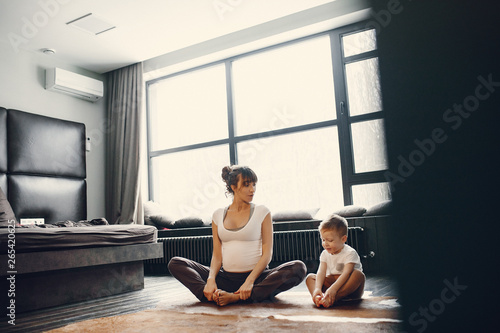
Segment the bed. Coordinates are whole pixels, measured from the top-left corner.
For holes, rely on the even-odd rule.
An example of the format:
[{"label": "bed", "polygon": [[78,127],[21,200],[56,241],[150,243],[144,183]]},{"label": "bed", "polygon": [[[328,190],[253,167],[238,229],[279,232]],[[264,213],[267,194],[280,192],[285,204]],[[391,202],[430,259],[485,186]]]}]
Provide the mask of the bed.
[{"label": "bed", "polygon": [[[157,243],[157,231],[155,227],[140,225],[111,225],[103,218],[87,220],[87,190],[86,175],[85,128],[83,124],[0,107],[0,222],[0,285],[2,296],[0,306],[12,315],[18,313],[91,299],[140,289],[144,288],[144,270],[143,261],[163,257],[162,245]],[[35,221],[44,220],[44,226],[19,226],[28,219]]]}]

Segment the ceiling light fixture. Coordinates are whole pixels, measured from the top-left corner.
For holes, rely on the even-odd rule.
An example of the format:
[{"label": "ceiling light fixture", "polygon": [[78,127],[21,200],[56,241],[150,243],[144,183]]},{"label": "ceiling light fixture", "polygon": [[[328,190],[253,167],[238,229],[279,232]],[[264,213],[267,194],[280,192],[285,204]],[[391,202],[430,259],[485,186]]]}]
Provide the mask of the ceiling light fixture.
[{"label": "ceiling light fixture", "polygon": [[117,28],[114,25],[98,17],[91,13],[90,13],[83,16],[66,23],[68,25],[72,26],[89,33],[96,35],[103,33],[112,29]]}]

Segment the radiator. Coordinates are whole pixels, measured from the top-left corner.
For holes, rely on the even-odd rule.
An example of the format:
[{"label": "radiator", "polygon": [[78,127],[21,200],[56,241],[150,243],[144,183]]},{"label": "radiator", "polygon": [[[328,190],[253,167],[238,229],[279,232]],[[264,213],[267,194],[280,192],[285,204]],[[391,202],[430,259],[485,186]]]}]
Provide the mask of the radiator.
[{"label": "radiator", "polygon": [[[317,266],[320,254],[323,249],[321,243],[320,235],[317,229],[311,229],[307,230],[287,231],[274,231],[273,253],[271,267],[280,263],[292,260],[303,260],[313,272]],[[194,260],[204,265],[210,266],[212,251],[212,235],[205,236],[171,237],[158,239],[159,242],[163,243],[164,254],[164,258],[150,259],[145,261],[145,269],[147,273],[158,274],[163,274],[168,273],[167,265],[171,258],[177,256],[183,257]],[[363,228],[359,227],[349,227],[348,232],[348,244],[358,251],[361,257],[365,258],[362,238]]]},{"label": "radiator", "polygon": [[[319,231],[314,229],[309,230],[287,231],[274,232],[274,237],[273,256],[272,261],[277,262],[283,262],[293,260],[301,260],[306,262],[319,260],[319,256],[323,250]],[[361,234],[364,230],[360,227],[349,227],[347,244],[348,244],[359,252],[362,250]]]},{"label": "radiator", "polygon": [[163,258],[149,259],[144,262],[145,273],[158,274],[162,274],[169,273],[167,265],[171,258],[177,256],[194,260],[204,265],[210,266],[213,244],[211,235],[205,236],[172,237],[162,238],[158,238],[158,242],[162,242],[164,254]]}]

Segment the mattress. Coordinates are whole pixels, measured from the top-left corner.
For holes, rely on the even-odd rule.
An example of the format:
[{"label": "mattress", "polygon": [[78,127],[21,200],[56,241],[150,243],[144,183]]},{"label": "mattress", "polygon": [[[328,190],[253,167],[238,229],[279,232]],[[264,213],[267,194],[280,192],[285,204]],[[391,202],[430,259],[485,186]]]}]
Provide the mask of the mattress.
[{"label": "mattress", "polygon": [[103,225],[83,227],[40,228],[16,228],[13,235],[9,232],[9,228],[0,228],[0,253],[7,253],[7,248],[11,249],[14,246],[16,253],[23,252],[31,252],[43,250],[51,250],[92,247],[126,245],[150,243],[157,243],[157,230],[155,226],[137,225],[132,224],[128,225]]}]

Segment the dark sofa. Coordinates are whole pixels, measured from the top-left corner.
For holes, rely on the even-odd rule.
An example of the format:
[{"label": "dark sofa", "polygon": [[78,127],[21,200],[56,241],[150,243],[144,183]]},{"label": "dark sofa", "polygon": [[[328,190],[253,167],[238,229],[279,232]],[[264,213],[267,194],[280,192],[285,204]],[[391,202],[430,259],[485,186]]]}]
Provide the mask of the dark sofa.
[{"label": "dark sofa", "polygon": [[[145,269],[148,274],[169,274],[167,267],[169,260],[175,256],[187,257],[206,265],[210,264],[212,249],[212,230],[210,225],[200,219],[190,219],[191,227],[187,223],[186,218],[178,227],[176,222],[164,215],[155,202],[150,210],[146,202],[145,213],[145,222],[154,225],[158,220],[158,241],[163,244],[164,257],[145,261]],[[367,208],[352,206],[345,207],[332,211],[346,217],[349,227],[348,243],[356,249],[361,257],[365,272],[377,274],[383,274],[388,272],[390,268],[391,254],[387,240],[391,223],[390,211],[391,205],[390,200]],[[305,262],[309,272],[316,272],[319,261],[319,256],[322,250],[318,229],[321,220],[314,219],[314,211],[311,215],[303,211],[290,212],[273,214],[273,255],[270,266],[275,266],[283,262],[291,260],[301,260]],[[149,211],[153,214],[159,214],[149,216]]]}]

